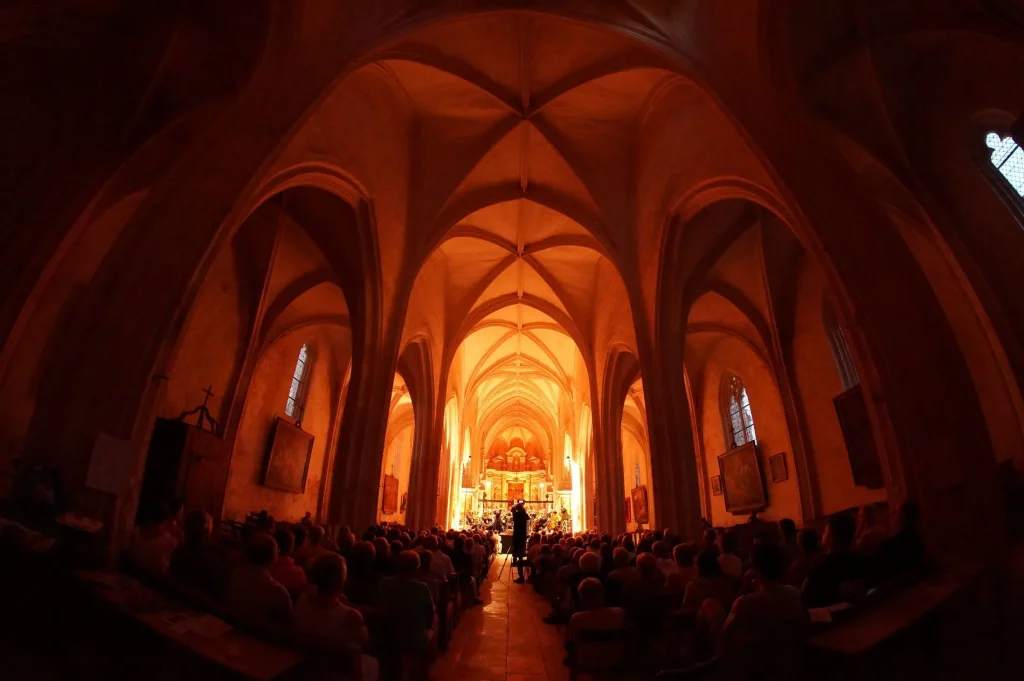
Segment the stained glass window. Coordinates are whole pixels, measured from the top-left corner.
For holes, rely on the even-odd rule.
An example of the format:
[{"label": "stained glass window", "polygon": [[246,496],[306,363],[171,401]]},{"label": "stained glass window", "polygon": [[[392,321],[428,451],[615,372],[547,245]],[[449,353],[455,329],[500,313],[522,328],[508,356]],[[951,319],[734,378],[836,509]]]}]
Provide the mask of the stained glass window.
[{"label": "stained glass window", "polygon": [[289,390],[285,411],[288,416],[294,417],[298,411],[299,401],[302,394],[303,383],[308,355],[308,348],[305,343],[300,350]]},{"label": "stained glass window", "polygon": [[733,375],[728,375],[723,382],[724,393],[723,406],[728,435],[731,440],[731,448],[735,448],[756,440],[756,433],[748,395],[744,385],[740,379]]},{"label": "stained glass window", "polygon": [[635,487],[641,487],[641,473],[640,464],[636,462],[634,470]]},{"label": "stained glass window", "polygon": [[989,132],[985,139],[987,147],[993,151],[990,158],[992,164],[1003,176],[1020,197],[1024,197],[1024,151],[1010,135],[1004,138],[995,132]]}]

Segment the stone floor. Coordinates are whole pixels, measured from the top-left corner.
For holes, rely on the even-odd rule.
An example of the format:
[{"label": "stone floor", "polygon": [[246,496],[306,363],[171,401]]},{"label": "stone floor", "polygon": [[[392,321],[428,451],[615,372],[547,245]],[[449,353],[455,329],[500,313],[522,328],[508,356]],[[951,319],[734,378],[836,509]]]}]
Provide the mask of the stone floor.
[{"label": "stone floor", "polygon": [[500,582],[497,575],[503,568],[499,559],[491,566],[491,578],[485,581],[480,595],[485,605],[466,610],[446,654],[441,657],[432,671],[432,677],[438,681],[567,681],[568,669],[563,665],[565,632],[564,627],[545,624],[541,619],[550,612],[550,605],[528,585],[512,583],[511,560],[502,572]]}]

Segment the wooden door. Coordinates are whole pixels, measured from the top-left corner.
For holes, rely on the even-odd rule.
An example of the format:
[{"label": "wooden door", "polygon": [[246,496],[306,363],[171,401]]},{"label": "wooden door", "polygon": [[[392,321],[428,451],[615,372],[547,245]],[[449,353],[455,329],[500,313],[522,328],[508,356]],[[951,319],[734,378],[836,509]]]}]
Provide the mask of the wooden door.
[{"label": "wooden door", "polygon": [[187,462],[187,467],[185,487],[183,494],[183,504],[186,513],[198,509],[204,510],[216,520],[221,518],[224,497],[230,461],[230,453],[226,452],[223,440],[210,432],[190,426],[183,457]]}]

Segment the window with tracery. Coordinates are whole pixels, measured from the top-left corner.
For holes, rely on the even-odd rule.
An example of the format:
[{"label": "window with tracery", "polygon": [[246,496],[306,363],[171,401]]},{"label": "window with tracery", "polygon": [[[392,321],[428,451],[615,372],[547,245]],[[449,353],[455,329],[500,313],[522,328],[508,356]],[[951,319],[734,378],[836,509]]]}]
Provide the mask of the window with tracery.
[{"label": "window with tracery", "polygon": [[727,375],[723,378],[722,395],[723,393],[722,405],[723,415],[726,426],[726,433],[731,449],[756,441],[756,433],[749,398],[743,382],[736,375]]},{"label": "window with tracery", "polygon": [[309,355],[308,346],[304,343],[300,350],[289,390],[285,411],[288,416],[295,417],[299,409],[301,400],[303,396],[305,386],[307,362]]},{"label": "window with tracery", "polygon": [[636,462],[634,469],[634,473],[635,487],[641,487],[641,473],[640,464]]},{"label": "window with tracery", "polygon": [[985,139],[986,145],[991,151],[990,161],[995,169],[1000,173],[1019,196],[1024,197],[1024,151],[1011,136],[1001,137],[997,132],[989,132]]},{"label": "window with tracery", "polygon": [[848,391],[861,382],[846,339],[844,330],[838,320],[832,307],[826,304],[823,311],[823,322],[844,391]]}]

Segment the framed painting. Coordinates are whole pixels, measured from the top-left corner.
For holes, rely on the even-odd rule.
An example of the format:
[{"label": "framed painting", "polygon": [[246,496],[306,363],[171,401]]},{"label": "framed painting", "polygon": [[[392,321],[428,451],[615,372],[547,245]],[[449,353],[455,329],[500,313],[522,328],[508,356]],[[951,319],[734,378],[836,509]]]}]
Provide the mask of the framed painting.
[{"label": "framed painting", "polygon": [[763,510],[767,504],[757,451],[754,443],[748,443],[718,457],[724,497],[727,511],[734,514],[750,513]]},{"label": "framed painting", "polygon": [[713,496],[722,496],[722,489],[721,476],[711,476],[711,487]]},{"label": "framed painting", "polygon": [[295,425],[279,417],[275,423],[271,447],[263,477],[263,485],[277,490],[299,494],[304,493],[314,437]]},{"label": "framed painting", "polygon": [[398,511],[398,497],[399,481],[397,477],[389,474],[385,474],[383,483],[382,510],[384,514],[392,514]]},{"label": "framed painting", "polygon": [[524,483],[520,482],[509,482],[507,485],[507,499],[514,502],[524,498]]},{"label": "framed painting", "polygon": [[779,483],[788,480],[788,471],[785,457],[785,453],[779,453],[769,457],[769,466],[771,473],[773,483]]},{"label": "framed painting", "polygon": [[647,500],[647,493],[646,486],[641,485],[633,488],[631,491],[631,495],[633,516],[633,520],[638,523],[649,523],[649,514]]}]

